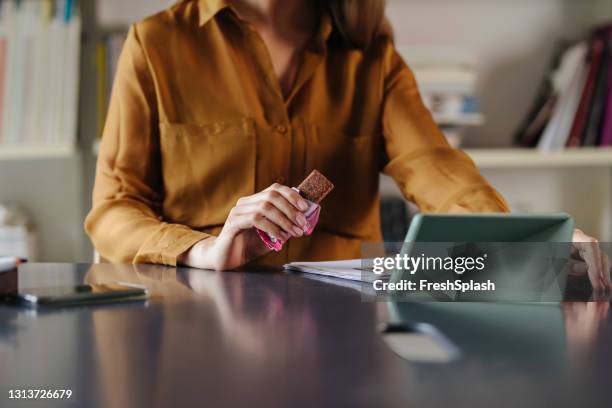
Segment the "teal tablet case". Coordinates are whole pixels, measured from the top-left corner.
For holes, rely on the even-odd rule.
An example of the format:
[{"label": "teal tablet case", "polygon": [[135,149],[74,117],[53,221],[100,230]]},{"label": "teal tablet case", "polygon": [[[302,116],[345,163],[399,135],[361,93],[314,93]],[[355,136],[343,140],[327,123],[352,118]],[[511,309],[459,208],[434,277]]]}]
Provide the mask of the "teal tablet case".
[{"label": "teal tablet case", "polygon": [[[452,302],[440,302],[433,297],[416,297],[411,301],[392,301],[388,303],[391,320],[397,322],[422,322],[431,324],[443,333],[461,352],[464,358],[502,359],[520,364],[530,363],[554,367],[565,364],[565,341],[562,311],[559,305],[565,285],[565,276],[549,270],[540,262],[542,247],[549,244],[562,260],[569,257],[574,225],[573,219],[566,214],[533,215],[529,214],[426,215],[415,216],[407,235],[401,252],[410,254],[415,251],[420,243],[519,243],[520,254],[513,256],[512,251],[501,257],[499,270],[493,272],[498,276],[523,276],[523,286],[515,286],[513,290],[532,291],[524,298],[529,300],[534,295],[541,295],[538,302],[529,301],[521,302],[520,296],[512,296],[508,299],[489,299],[485,297],[468,297]],[[397,271],[393,273],[392,281],[416,278]]]},{"label": "teal tablet case", "polygon": [[574,226],[574,221],[569,215],[561,213],[541,215],[537,214],[480,214],[456,215],[418,214],[414,217],[404,242],[555,242],[564,243],[571,242]]}]

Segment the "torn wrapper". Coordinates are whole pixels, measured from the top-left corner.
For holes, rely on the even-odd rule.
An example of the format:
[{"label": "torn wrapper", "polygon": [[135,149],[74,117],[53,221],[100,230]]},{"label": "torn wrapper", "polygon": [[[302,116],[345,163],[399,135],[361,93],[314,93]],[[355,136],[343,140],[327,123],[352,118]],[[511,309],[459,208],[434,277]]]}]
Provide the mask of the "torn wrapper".
[{"label": "torn wrapper", "polygon": [[[304,235],[307,236],[311,235],[315,228],[318,222],[320,214],[321,209],[320,205],[310,201],[306,200],[309,206],[307,210],[304,213],[307,223],[306,227],[304,229]],[[256,229],[259,236],[269,249],[273,250],[277,252],[281,250],[283,246],[284,242],[282,240],[272,237],[263,231]],[[292,188],[295,190],[299,192],[296,188]]]}]

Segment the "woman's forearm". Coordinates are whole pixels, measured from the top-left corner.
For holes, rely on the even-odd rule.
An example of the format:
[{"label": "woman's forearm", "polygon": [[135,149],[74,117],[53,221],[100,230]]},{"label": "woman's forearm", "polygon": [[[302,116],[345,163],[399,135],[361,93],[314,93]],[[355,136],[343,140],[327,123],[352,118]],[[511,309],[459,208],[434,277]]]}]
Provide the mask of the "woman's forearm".
[{"label": "woman's forearm", "polygon": [[217,238],[215,237],[210,237],[198,242],[188,250],[177,257],[177,264],[194,268],[217,270],[218,266],[215,262],[214,245]]}]

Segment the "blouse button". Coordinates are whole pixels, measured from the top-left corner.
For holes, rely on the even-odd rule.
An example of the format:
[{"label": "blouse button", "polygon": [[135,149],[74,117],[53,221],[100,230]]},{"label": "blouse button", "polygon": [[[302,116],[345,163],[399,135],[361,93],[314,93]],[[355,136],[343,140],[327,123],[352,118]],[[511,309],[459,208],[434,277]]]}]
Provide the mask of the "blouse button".
[{"label": "blouse button", "polygon": [[281,124],[276,126],[276,131],[281,134],[286,134],[288,130],[287,126]]}]

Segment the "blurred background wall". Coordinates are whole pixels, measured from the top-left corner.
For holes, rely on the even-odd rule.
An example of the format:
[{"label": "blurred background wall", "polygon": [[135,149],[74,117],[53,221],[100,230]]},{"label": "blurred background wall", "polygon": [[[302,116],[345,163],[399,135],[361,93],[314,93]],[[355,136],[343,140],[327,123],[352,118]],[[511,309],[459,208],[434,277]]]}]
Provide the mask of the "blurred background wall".
[{"label": "blurred background wall", "polygon": [[[601,0],[389,0],[388,15],[394,27],[397,48],[414,70],[425,95],[441,79],[453,78],[471,95],[469,112],[461,115],[441,115],[436,117],[452,139],[461,144],[481,167],[483,172],[507,198],[515,211],[569,211],[584,229],[607,240],[612,238],[611,202],[612,194],[612,152],[601,148],[565,150],[544,154],[535,149],[519,149],[513,146],[514,137],[537,97],[542,83],[550,73],[552,60],[561,44],[585,38],[595,26],[612,22],[612,1]],[[38,234],[39,259],[46,261],[90,261],[92,249],[82,229],[82,219],[89,209],[97,142],[106,107],[106,94],[112,83],[112,66],[129,24],[166,7],[170,2],[166,0],[89,0],[80,2],[74,17],[61,16],[65,24],[79,18],[80,40],[78,70],[73,77],[79,100],[75,105],[78,128],[73,134],[51,140],[5,141],[0,135],[0,203],[15,203],[30,216]],[[397,197],[398,193],[392,182],[383,177],[382,190],[387,197]],[[0,23],[0,38],[11,30],[6,23]],[[60,0],[57,6],[61,12],[72,0]]]}]

